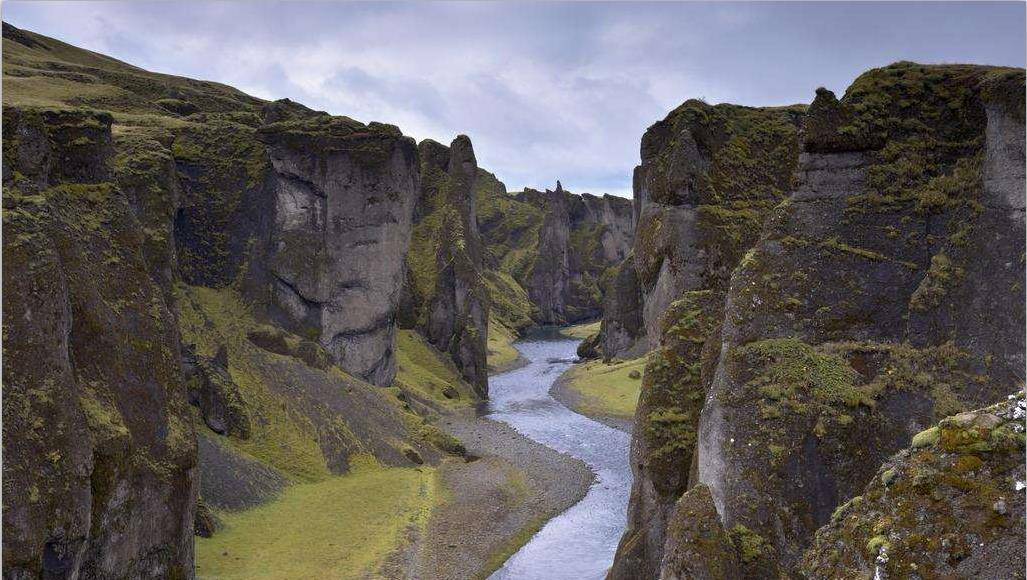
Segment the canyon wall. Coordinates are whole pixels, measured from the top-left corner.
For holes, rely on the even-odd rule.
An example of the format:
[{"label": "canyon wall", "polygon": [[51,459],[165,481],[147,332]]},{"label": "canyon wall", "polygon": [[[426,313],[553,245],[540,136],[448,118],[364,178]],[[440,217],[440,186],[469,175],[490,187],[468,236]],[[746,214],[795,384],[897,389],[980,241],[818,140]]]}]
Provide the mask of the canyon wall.
[{"label": "canyon wall", "polygon": [[397,127],[375,123],[366,126],[347,118],[313,114],[262,125],[258,135],[267,148],[273,170],[275,214],[268,268],[273,276],[270,309],[272,318],[297,334],[313,337],[324,347],[335,362],[350,373],[374,384],[389,385],[395,377],[394,338],[396,314],[405,273],[405,256],[410,243],[414,205],[419,189],[418,158],[414,140],[402,136]]},{"label": "canyon wall", "polygon": [[[703,156],[692,154],[710,133],[688,139],[653,174],[645,170],[646,149],[666,130],[654,125],[643,142],[643,165],[636,173],[639,226],[634,249],[649,336],[662,342],[647,370],[638,411],[632,457],[636,475],[629,526],[610,577],[796,577],[817,529],[831,522],[837,507],[864,492],[882,464],[919,432],[947,416],[998,401],[1022,387],[1024,357],[1023,70],[967,66],[929,66],[901,62],[860,76],[840,101],[822,88],[801,120],[802,155],[790,146],[794,182],[755,228],[759,237],[737,236],[715,244],[732,258],[695,263],[713,253],[692,250],[680,268],[669,267],[664,253],[702,247],[709,234],[696,212],[662,210],[658,228],[650,225],[651,204],[665,182],[702,183]],[[894,544],[881,561],[881,544],[843,565],[868,570],[873,559],[893,573],[912,562],[926,575],[983,560],[984,550],[968,544],[944,565],[911,548],[898,557],[894,550],[907,532],[882,522],[878,532]],[[1002,456],[983,451],[974,461],[953,447],[944,460],[971,461],[1006,474]],[[1023,544],[1022,531],[1002,517],[1000,526],[986,531],[991,541]],[[822,549],[808,558],[807,571],[828,570],[834,556]],[[689,559],[701,534],[715,540],[702,559]],[[948,481],[939,494],[974,494]],[[958,527],[961,539],[978,533],[972,521]],[[764,163],[730,175],[757,176]],[[1022,432],[1009,444],[1023,451]],[[982,518],[993,510],[973,501]],[[868,549],[854,544],[848,554]]]},{"label": "canyon wall", "polygon": [[[628,307],[612,309],[604,318],[608,339],[626,312],[634,311],[634,329],[652,348],[636,413],[631,462],[635,477],[629,511],[628,529],[622,541],[612,575],[625,578],[655,576],[662,556],[666,523],[679,496],[688,488],[700,411],[709,385],[709,372],[715,363],[722,307],[731,271],[757,239],[759,228],[774,206],[784,200],[794,181],[798,158],[798,122],[802,107],[760,109],[687,101],[646,132],[642,142],[642,165],[635,170],[635,205],[640,214],[634,246],[634,273],[622,273],[617,280],[621,286],[607,294]],[[622,329],[624,345],[634,337]],[[633,303],[630,292],[634,286],[639,291]],[[605,352],[610,357],[620,351]]]},{"label": "canyon wall", "polygon": [[483,399],[487,393],[486,343],[490,301],[484,277],[484,251],[477,224],[476,197],[477,164],[470,139],[461,134],[447,147],[428,139],[419,144],[421,188],[414,217],[413,243],[407,258],[409,277],[404,289],[405,297],[401,315],[404,325],[417,329],[440,350],[448,353],[466,380],[472,384]]},{"label": "canyon wall", "polygon": [[[178,359],[178,333],[167,279],[150,272],[164,272],[167,247],[145,246],[144,226],[132,210],[144,204],[130,187],[122,187],[123,167],[116,168],[111,115],[95,112],[4,108],[3,186],[4,190],[4,457],[3,562],[5,578],[183,578],[193,575],[193,508],[197,493],[196,442]],[[155,160],[160,170],[167,171],[167,158]]]},{"label": "canyon wall", "polygon": [[486,215],[479,216],[489,260],[493,268],[512,277],[525,291],[535,309],[531,314],[535,323],[544,325],[563,324],[596,318],[601,314],[604,285],[614,272],[614,267],[624,259],[629,251],[633,227],[631,201],[611,195],[572,194],[564,190],[559,182],[555,190],[540,191],[528,189],[512,196],[503,192],[495,192],[485,200]]}]

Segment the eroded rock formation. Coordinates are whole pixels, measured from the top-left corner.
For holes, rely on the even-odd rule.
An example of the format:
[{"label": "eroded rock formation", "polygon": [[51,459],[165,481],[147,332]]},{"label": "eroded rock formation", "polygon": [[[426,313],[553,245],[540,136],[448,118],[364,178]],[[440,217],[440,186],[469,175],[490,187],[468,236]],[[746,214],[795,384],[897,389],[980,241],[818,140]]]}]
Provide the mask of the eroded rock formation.
[{"label": "eroded rock formation", "polygon": [[[619,578],[652,577],[658,574],[667,522],[678,498],[688,488],[700,413],[719,352],[721,313],[730,273],[757,238],[761,223],[792,187],[798,158],[798,121],[802,108],[760,109],[688,101],[647,131],[642,142],[642,165],[635,170],[635,203],[639,218],[634,246],[634,271],[619,274],[618,287],[607,294],[619,304],[604,323],[608,341],[616,339],[618,326],[624,345],[639,334],[653,351],[643,379],[632,445],[632,468],[635,474],[628,526],[611,575]],[[641,292],[633,299],[630,293],[633,285]],[[619,353],[615,344],[607,356]]]},{"label": "eroded rock formation", "polygon": [[543,215],[534,258],[524,275],[524,285],[531,300],[538,308],[538,322],[542,324],[564,324],[598,317],[601,313],[603,284],[611,277],[614,267],[624,259],[629,251],[633,227],[632,209],[629,200],[609,195],[599,197],[588,194],[576,195],[566,192],[558,181],[556,189],[543,192],[527,190],[517,195],[517,199],[540,209]]},{"label": "eroded rock formation", "polygon": [[[718,160],[702,153],[720,133],[708,130],[709,112],[686,133],[657,124],[643,140],[643,165],[636,173],[636,200],[640,214],[634,254],[645,303],[645,326],[660,347],[647,371],[636,420],[633,460],[636,471],[629,525],[611,575],[615,577],[672,577],[684,570],[697,577],[715,577],[737,565],[732,577],[797,576],[803,552],[839,505],[859,494],[890,455],[906,446],[914,434],[948,415],[1001,400],[1024,376],[1023,238],[1023,70],[965,66],[927,66],[899,63],[861,75],[841,100],[821,89],[805,117],[795,185],[771,179],[788,198],[737,233],[703,224],[703,212],[653,206],[653,200],[679,204],[702,193],[707,179],[717,175]],[[733,548],[695,572],[676,556],[694,549],[694,527],[679,525],[678,498],[693,511],[705,513],[684,491],[703,484]],[[784,165],[731,163],[728,183],[769,173],[753,169],[796,166],[783,155]],[[765,145],[772,134],[748,124],[742,134]],[[645,160],[672,140],[663,162],[647,171]],[[729,203],[713,215],[739,217]]]},{"label": "eroded rock formation", "polygon": [[836,509],[827,525],[820,529],[800,568],[810,578],[866,577],[899,578],[908,576],[1001,579],[1024,578],[1025,506],[1023,489],[1024,463],[1024,422],[1027,412],[1022,391],[1003,402],[984,409],[960,413],[913,437],[911,445],[885,461],[860,493]]},{"label": "eroded rock formation", "polygon": [[4,107],[4,420],[4,576],[12,578],[184,578],[193,575],[193,514],[196,498],[196,443],[178,356],[178,332],[164,276],[150,277],[164,271],[165,248],[148,248],[130,196],[116,183],[110,114],[92,112],[23,110]]},{"label": "eroded rock formation", "polygon": [[419,177],[414,140],[402,136],[396,127],[374,123],[366,126],[346,118],[323,115],[307,115],[262,126],[259,137],[266,144],[274,172],[275,212],[269,267],[272,277],[271,316],[297,334],[316,337],[338,364],[356,376],[378,385],[389,385],[395,376],[394,341],[396,312],[399,302]]},{"label": "eroded rock formation", "polygon": [[436,347],[450,355],[457,367],[483,398],[487,393],[486,343],[490,301],[484,278],[483,248],[477,225],[476,196],[477,164],[470,139],[461,134],[447,147],[430,140],[422,141],[419,146],[421,187],[416,209],[413,242],[407,261],[410,269],[402,315],[407,325],[417,329]]}]

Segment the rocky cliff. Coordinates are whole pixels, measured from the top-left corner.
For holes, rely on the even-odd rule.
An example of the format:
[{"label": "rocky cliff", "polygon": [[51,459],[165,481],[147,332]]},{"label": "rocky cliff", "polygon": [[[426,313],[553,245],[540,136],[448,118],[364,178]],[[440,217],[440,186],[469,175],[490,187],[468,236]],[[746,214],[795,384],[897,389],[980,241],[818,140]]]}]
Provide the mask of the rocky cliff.
[{"label": "rocky cliff", "polygon": [[145,205],[131,186],[121,187],[109,114],[94,112],[4,108],[3,164],[4,242],[4,523],[3,558],[5,578],[184,578],[193,575],[193,512],[197,491],[195,438],[178,358],[179,337],[167,280],[163,277],[167,247],[147,246],[143,223],[132,210]]},{"label": "rocky cliff", "polygon": [[628,200],[609,195],[600,197],[588,194],[577,195],[564,191],[559,181],[555,190],[540,191],[529,189],[511,196],[502,191],[485,197],[484,212],[479,217],[490,263],[499,271],[508,275],[524,289],[534,309],[531,315],[536,324],[563,324],[597,317],[601,314],[605,283],[613,276],[614,268],[628,255],[633,229],[632,205]]},{"label": "rocky cliff", "polygon": [[663,551],[665,527],[678,497],[688,488],[700,412],[718,352],[716,342],[729,275],[757,238],[761,224],[794,184],[798,159],[798,124],[802,107],[760,109],[687,101],[646,132],[642,142],[642,164],[635,171],[635,206],[639,214],[632,271],[623,268],[608,296],[616,300],[604,317],[605,356],[615,356],[640,339],[653,349],[643,380],[632,443],[632,466],[635,476],[628,525],[613,571],[614,577],[655,576]]},{"label": "rocky cliff", "polygon": [[470,139],[461,134],[447,147],[428,139],[419,145],[421,188],[414,217],[413,243],[408,258],[410,276],[404,290],[406,294],[402,315],[407,326],[417,329],[440,350],[449,354],[466,380],[474,385],[481,398],[487,395],[486,345],[490,299],[484,278],[483,245],[478,231],[476,205],[477,164]]},{"label": "rocky cliff", "polygon": [[[380,465],[417,465],[462,448],[431,423],[434,391],[390,387],[396,372],[394,332],[416,204],[421,192],[419,155],[415,143],[392,126],[329,116],[288,101],[268,103],[218,84],[156,74],[4,24],[4,82],[4,471],[12,490],[4,495],[4,576],[15,578],[192,578],[194,531],[208,535],[218,527],[210,509],[242,509],[272,499],[286,486],[347,472],[354,457],[368,457]],[[473,388],[460,381],[438,399],[474,400]],[[476,171],[469,145],[459,164],[457,181]]]},{"label": "rocky cliff", "polygon": [[394,340],[396,313],[405,272],[404,256],[410,244],[413,210],[418,191],[419,173],[414,140],[402,137],[397,127],[375,123],[365,125],[344,117],[331,117],[325,114],[307,114],[262,125],[257,136],[266,145],[271,164],[275,209],[268,268],[271,274],[270,317],[293,332],[316,339],[339,365],[357,377],[379,385],[389,385],[395,376]]},{"label": "rocky cliff", "polygon": [[[779,163],[730,164],[729,178],[769,176],[767,169],[792,167],[767,183],[765,211],[737,236],[722,237],[732,229],[703,227],[701,213],[654,207],[652,201],[694,197],[719,163],[701,154],[712,133],[691,129],[687,136],[656,125],[643,141],[643,165],[635,174],[640,217],[635,252],[648,334],[660,346],[647,370],[636,424],[633,459],[636,476],[629,524],[612,577],[762,577],[799,575],[802,555],[838,506],[861,493],[881,465],[921,430],[948,415],[1003,399],[1023,378],[1024,345],[1023,268],[1023,71],[965,66],[927,66],[899,63],[861,75],[841,100],[821,89],[806,115],[787,114],[802,124],[802,155],[794,130],[769,133],[785,137]],[[714,535],[732,554],[685,571],[678,555],[695,551],[697,523],[686,525],[679,510],[710,515],[711,502],[724,534]],[[668,141],[666,135],[680,136],[663,163],[646,170],[647,152]]]},{"label": "rocky cliff", "polygon": [[1001,579],[1024,578],[1023,560],[1025,540],[1024,503],[1024,421],[1027,411],[1022,391],[1003,402],[984,409],[957,414],[913,437],[911,445],[885,461],[860,493],[834,510],[829,523],[818,531],[814,542],[805,555],[801,569],[808,578],[864,577],[899,578],[908,576]]}]

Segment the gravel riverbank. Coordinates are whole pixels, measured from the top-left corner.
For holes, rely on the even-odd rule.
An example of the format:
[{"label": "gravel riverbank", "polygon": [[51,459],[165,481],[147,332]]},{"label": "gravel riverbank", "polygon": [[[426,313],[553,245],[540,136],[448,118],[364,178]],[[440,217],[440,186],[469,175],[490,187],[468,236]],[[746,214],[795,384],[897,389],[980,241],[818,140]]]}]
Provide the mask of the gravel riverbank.
[{"label": "gravel riverbank", "polygon": [[447,579],[484,578],[529,539],[545,522],[582,500],[596,477],[583,462],[526,438],[508,425],[480,417],[454,415],[441,419],[440,426],[463,442],[468,451],[469,461],[451,460],[440,466],[438,477],[447,498],[431,515],[412,565],[411,577]]}]

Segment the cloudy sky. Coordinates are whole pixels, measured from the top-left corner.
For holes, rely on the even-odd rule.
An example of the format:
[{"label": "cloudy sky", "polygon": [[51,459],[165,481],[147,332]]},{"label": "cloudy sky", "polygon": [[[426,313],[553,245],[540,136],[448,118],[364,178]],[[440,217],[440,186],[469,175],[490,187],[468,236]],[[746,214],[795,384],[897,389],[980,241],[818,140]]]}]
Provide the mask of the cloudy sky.
[{"label": "cloudy sky", "polygon": [[223,82],[265,99],[290,98],[315,108],[365,121],[377,120],[398,124],[406,134],[448,143],[459,132],[471,136],[480,165],[496,173],[511,189],[551,187],[559,177],[568,190],[630,195],[631,169],[638,163],[640,138],[645,129],[687,98],[752,105],[778,105],[810,101],[817,86],[825,86],[840,94],[862,70],[900,60],[982,63],[1025,66],[1025,3],[907,4],[902,3],[756,4],[656,3],[503,3],[113,2],[4,2],[4,21],[115,57],[150,70]]}]

